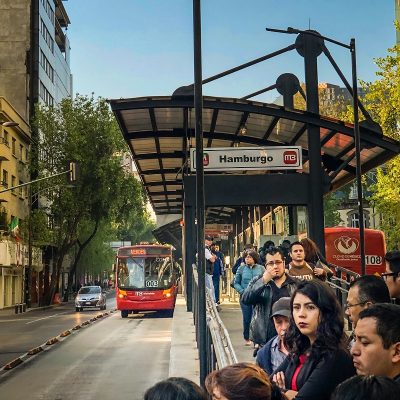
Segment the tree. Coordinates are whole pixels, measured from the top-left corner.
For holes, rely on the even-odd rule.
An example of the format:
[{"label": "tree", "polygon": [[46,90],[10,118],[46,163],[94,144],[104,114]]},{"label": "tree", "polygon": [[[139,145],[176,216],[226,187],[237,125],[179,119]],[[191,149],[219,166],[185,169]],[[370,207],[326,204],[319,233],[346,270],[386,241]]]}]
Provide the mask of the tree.
[{"label": "tree", "polygon": [[327,227],[331,227],[339,225],[342,221],[340,217],[340,213],[338,211],[339,206],[340,202],[335,196],[334,193],[328,193],[324,198],[324,226]]},{"label": "tree", "polygon": [[[77,251],[70,273],[69,288],[78,262],[85,248],[95,236],[101,224],[106,221],[110,223],[134,214],[139,218],[143,218],[145,199],[140,183],[122,168],[122,156],[127,149],[114,118],[105,100],[100,98],[96,100],[85,96],[78,96],[74,99],[65,99],[54,107],[41,106],[37,109],[35,123],[39,135],[39,142],[34,156],[38,161],[37,169],[39,177],[51,175],[65,171],[69,160],[75,160],[79,165],[80,177],[75,183],[75,188],[68,190],[57,190],[51,193],[48,209],[48,214],[52,222],[52,245],[56,251],[50,290],[46,297],[46,302],[50,303],[58,287],[61,268],[66,255],[76,245]],[[65,183],[65,176],[52,180],[52,185]],[[83,223],[92,228],[86,231],[80,230]],[[129,211],[125,205],[129,203]]]},{"label": "tree", "polygon": [[[400,138],[400,45],[389,49],[389,54],[385,57],[376,60],[379,70],[377,73],[378,78],[375,82],[367,83],[363,82],[366,90],[365,104],[374,120],[380,124],[385,135],[397,140]],[[400,242],[400,189],[399,185],[400,175],[400,157],[397,156],[383,166],[377,169],[376,184],[371,187],[372,193],[371,200],[374,204],[378,212],[382,214],[381,228],[384,230],[388,248],[399,248]]]}]

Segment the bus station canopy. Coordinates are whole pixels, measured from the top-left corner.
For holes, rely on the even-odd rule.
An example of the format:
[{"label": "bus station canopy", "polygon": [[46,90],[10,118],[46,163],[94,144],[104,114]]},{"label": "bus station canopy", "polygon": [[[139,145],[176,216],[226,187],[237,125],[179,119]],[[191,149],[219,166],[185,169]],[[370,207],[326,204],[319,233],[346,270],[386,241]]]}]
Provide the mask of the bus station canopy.
[{"label": "bus station canopy", "polygon": [[[356,174],[356,163],[353,125],[338,120],[299,110],[288,109],[278,105],[233,98],[222,98],[203,96],[203,120],[204,148],[221,147],[302,146],[303,169],[293,173],[307,174],[309,169],[308,162],[308,152],[307,127],[311,124],[319,127],[322,163],[321,167],[331,190],[337,189],[354,179]],[[195,117],[192,96],[159,96],[123,99],[108,100],[125,139],[130,149],[141,180],[156,214],[182,214],[184,196],[182,183],[184,175],[191,174],[189,163],[189,147],[195,147]],[[387,161],[400,153],[399,142],[384,136],[373,122],[362,121],[360,125],[361,149],[361,167],[363,174]],[[239,174],[253,174],[288,173],[286,171],[245,170]],[[225,171],[217,174],[233,174]],[[205,172],[205,174],[214,174],[217,172]]]}]

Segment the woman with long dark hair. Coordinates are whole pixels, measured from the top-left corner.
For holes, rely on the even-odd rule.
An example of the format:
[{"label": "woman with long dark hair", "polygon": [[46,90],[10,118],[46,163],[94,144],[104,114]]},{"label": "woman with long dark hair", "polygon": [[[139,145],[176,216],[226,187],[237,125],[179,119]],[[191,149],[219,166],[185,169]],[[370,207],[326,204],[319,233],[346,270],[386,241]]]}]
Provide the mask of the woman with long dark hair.
[{"label": "woman with long dark hair", "polygon": [[286,347],[289,351],[289,355],[275,373],[273,379],[284,392],[288,399],[305,400],[329,400],[332,393],[337,385],[355,374],[352,359],[346,348],[346,336],[344,332],[344,319],[343,312],[331,288],[325,283],[317,280],[302,281],[294,293],[291,300],[291,322],[285,338]]}]

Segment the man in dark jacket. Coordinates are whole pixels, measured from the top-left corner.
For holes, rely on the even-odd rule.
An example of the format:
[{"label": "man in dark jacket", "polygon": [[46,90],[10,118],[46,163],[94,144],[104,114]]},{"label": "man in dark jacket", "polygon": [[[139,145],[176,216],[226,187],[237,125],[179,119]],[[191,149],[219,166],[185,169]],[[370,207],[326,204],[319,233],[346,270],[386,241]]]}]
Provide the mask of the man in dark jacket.
[{"label": "man in dark jacket", "polygon": [[284,341],[284,336],[289,326],[289,318],[291,313],[290,306],[290,297],[283,297],[273,304],[271,318],[273,319],[274,325],[277,332],[277,335],[269,340],[257,353],[256,363],[266,371],[270,376],[278,368],[288,355],[288,351],[285,346]]},{"label": "man in dark jacket", "polygon": [[254,307],[252,319],[250,326],[250,339],[256,344],[263,346],[273,337],[277,335],[273,322],[270,317],[273,304],[283,297],[290,297],[294,291],[298,281],[285,273],[284,255],[281,249],[277,248],[271,248],[266,255],[266,269],[263,275],[255,278],[250,282],[247,288],[243,293],[241,299],[244,304],[253,305]]},{"label": "man in dark jacket", "polygon": [[366,375],[385,376],[400,382],[400,306],[392,304],[374,304],[360,312],[358,322],[355,331],[356,340],[351,350],[355,367],[358,375]]}]

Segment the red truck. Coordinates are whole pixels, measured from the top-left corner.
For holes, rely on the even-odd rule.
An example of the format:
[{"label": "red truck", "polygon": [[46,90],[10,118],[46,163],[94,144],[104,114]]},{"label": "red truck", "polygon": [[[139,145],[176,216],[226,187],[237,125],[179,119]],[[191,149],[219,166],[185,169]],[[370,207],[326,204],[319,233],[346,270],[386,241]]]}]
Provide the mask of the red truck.
[{"label": "red truck", "polygon": [[[331,228],[325,228],[325,242],[326,258],[328,262],[338,266],[346,268],[361,275],[361,257],[360,253],[359,232],[359,228],[333,227]],[[366,274],[380,274],[385,272],[385,263],[384,256],[386,252],[385,238],[383,232],[379,230],[369,229],[365,229],[365,250]]]}]

